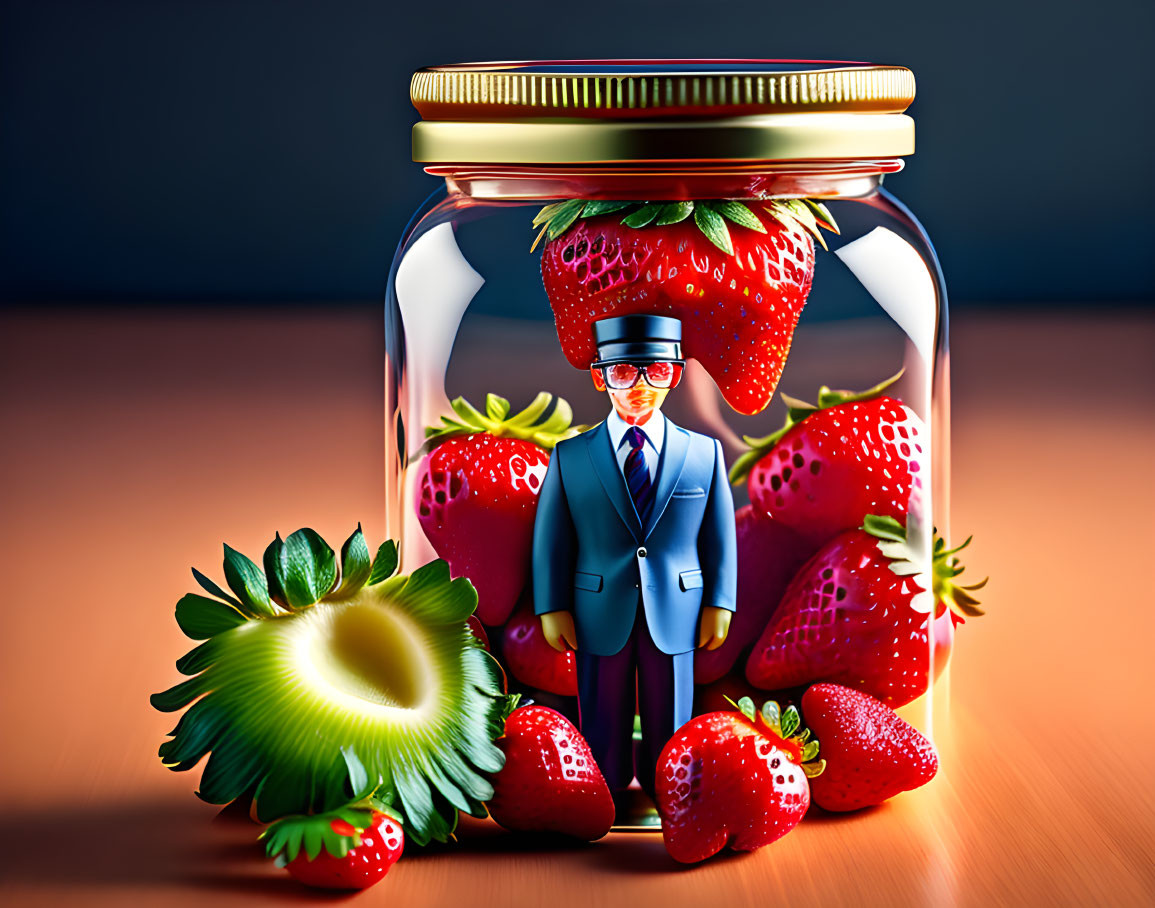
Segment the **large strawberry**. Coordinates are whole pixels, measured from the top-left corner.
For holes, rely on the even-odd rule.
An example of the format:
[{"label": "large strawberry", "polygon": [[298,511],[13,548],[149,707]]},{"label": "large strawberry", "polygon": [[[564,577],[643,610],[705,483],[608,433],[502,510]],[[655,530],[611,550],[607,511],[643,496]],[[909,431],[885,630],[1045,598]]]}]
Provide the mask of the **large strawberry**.
[{"label": "large strawberry", "polygon": [[802,707],[806,722],[823,743],[826,771],[811,783],[811,797],[821,808],[832,811],[849,811],[880,803],[901,792],[918,788],[931,780],[938,770],[938,756],[931,742],[882,703],[866,694],[835,684],[818,684],[809,688],[803,696]]},{"label": "large strawberry", "polygon": [[531,563],[533,525],[539,492],[548,464],[550,451],[556,442],[577,432],[571,425],[572,412],[567,402],[559,398],[548,417],[544,416],[553,396],[543,391],[522,412],[510,417],[510,402],[493,394],[487,395],[484,415],[461,397],[451,403],[457,419],[442,416],[442,426],[426,428],[428,454],[422,461],[416,483],[416,511],[423,531],[438,555],[447,562],[454,577],[467,577],[478,592],[477,616],[488,626],[504,624],[526,584]]},{"label": "large strawberry", "polygon": [[822,772],[823,762],[817,759],[819,741],[810,739],[809,731],[799,732],[800,718],[794,706],[780,712],[777,703],[768,700],[757,714],[751,699],[745,697],[737,703],[738,711],[714,712],[694,718],[680,728],[663,749],[658,761],[656,796],[665,844],[673,859],[686,863],[701,861],[726,847],[739,851],[750,851],[771,843],[793,829],[805,814],[810,802],[808,778]]},{"label": "large strawberry", "polygon": [[920,493],[924,432],[922,420],[899,400],[884,393],[900,376],[896,376],[864,392],[834,391],[825,386],[820,389],[816,406],[782,395],[789,408],[785,426],[765,438],[745,438],[751,448],[735,461],[730,472],[731,482],[738,483],[748,476],[750,500],[757,509],[819,546],[843,530],[859,527],[867,514],[892,517],[904,522],[909,502]]},{"label": "large strawberry", "polygon": [[555,832],[590,841],[603,837],[613,824],[615,812],[612,796],[585,740],[574,725],[558,712],[545,707],[532,705],[516,708],[506,720],[505,735],[496,742],[505,754],[505,765],[492,779],[494,794],[488,805],[492,819],[509,830]]},{"label": "large strawberry", "polygon": [[502,657],[511,674],[525,685],[559,695],[577,696],[576,656],[572,650],[557,651],[547,642],[541,626],[541,620],[529,607],[517,609],[506,625],[503,634]]},{"label": "large strawberry", "polygon": [[911,701],[927,690],[930,676],[929,615],[944,624],[983,613],[971,593],[985,585],[985,581],[965,588],[954,582],[963,569],[954,555],[971,541],[949,551],[941,538],[935,538],[929,582],[920,565],[920,554],[908,543],[906,529],[893,517],[866,517],[863,527],[842,533],[825,545],[802,567],[786,591],[775,616],[756,643],[745,666],[748,679],[759,688],[774,690],[820,681],[835,682],[866,692],[895,708]]},{"label": "large strawberry", "polygon": [[819,227],[836,230],[833,220],[821,203],[801,199],[743,203],[733,200],[658,202],[586,201],[578,199],[547,205],[534,221],[548,239],[542,256],[541,270],[563,351],[571,365],[585,369],[597,358],[591,322],[607,317],[641,313],[674,316],[682,321],[684,355],[698,360],[712,377],[729,404],[740,413],[758,413],[768,404],[780,377],[796,325],[812,284],[815,257],[814,238],[825,245]]},{"label": "large strawberry", "polygon": [[266,841],[266,852],[299,881],[311,887],[346,890],[365,889],[379,881],[400,857],[404,847],[404,837],[400,822],[384,812],[357,806],[350,806],[326,814],[287,817],[271,825],[260,837]]},{"label": "large strawberry", "polygon": [[730,671],[741,655],[758,637],[770,620],[788,584],[797,570],[816,549],[781,523],[760,513],[752,505],[746,505],[736,511],[737,559],[738,563],[737,604],[725,642],[715,650],[700,649],[694,656],[695,683],[706,684],[717,680]]}]

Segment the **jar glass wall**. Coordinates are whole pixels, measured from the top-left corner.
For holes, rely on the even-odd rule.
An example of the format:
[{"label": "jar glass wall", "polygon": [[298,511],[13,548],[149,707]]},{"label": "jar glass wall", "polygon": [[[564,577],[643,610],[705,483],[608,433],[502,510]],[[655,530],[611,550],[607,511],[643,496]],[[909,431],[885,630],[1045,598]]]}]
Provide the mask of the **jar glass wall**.
[{"label": "jar glass wall", "polygon": [[[903,654],[902,667],[878,672],[869,689],[919,727],[930,728],[930,698],[921,694],[945,665],[953,636],[952,613],[916,590],[931,591],[936,530],[946,540],[948,525],[949,387],[945,290],[931,244],[910,211],[880,187],[882,173],[898,168],[893,159],[806,165],[636,168],[445,167],[446,189],[432,197],[407,230],[393,264],[386,301],[386,505],[388,534],[399,541],[405,571],[446,553],[435,525],[461,487],[423,483],[427,429],[460,418],[452,402],[459,397],[485,412],[487,394],[507,399],[514,415],[543,392],[565,402],[572,408],[574,427],[596,426],[609,412],[606,394],[565,348],[566,319],[584,320],[636,310],[681,315],[687,356],[684,378],[661,410],[676,425],[720,440],[732,475],[738,525],[739,601],[725,645],[696,656],[697,710],[716,708],[720,697],[797,691],[812,680],[849,681],[863,664]],[[654,261],[597,259],[572,232],[534,244],[534,218],[543,207],[571,200],[645,199],[654,204],[735,199],[769,226],[783,269],[813,269],[810,284],[792,332],[785,312],[781,375],[766,395],[756,376],[722,374],[749,367],[748,345],[761,351],[775,298],[751,258],[743,270],[718,271],[721,251],[691,231],[680,234],[683,268],[654,271]],[[867,615],[846,614],[841,601],[856,596],[858,543],[846,536],[867,515],[901,523],[894,584],[914,584],[912,615],[884,639]],[[632,281],[658,286],[641,308],[599,308],[597,286],[575,306],[557,298],[565,284],[543,270],[543,248],[554,242],[558,269],[580,259],[606,284],[605,299]],[[785,247],[808,232],[775,231],[769,212],[777,201],[817,198],[838,232],[820,226],[811,264]],[[533,611],[530,552],[523,553],[524,571],[502,594],[507,603],[481,613],[499,650],[506,625]],[[803,627],[773,626],[789,596],[841,623],[822,647],[799,646]],[[537,492],[549,454],[541,462],[512,456],[497,467],[512,482]],[[494,524],[488,546],[525,546],[517,531]],[[729,221],[739,256],[756,240],[753,228]],[[822,426],[803,436],[798,430],[809,418],[800,403],[822,404]],[[610,230],[636,207],[583,219]],[[523,683],[538,696],[574,714],[566,701]],[[874,391],[864,397],[838,397],[829,390]],[[709,369],[693,354],[710,346]],[[791,433],[773,437],[789,420],[799,423]],[[905,658],[912,645],[918,649],[917,667]],[[698,292],[700,308],[685,302]]]}]

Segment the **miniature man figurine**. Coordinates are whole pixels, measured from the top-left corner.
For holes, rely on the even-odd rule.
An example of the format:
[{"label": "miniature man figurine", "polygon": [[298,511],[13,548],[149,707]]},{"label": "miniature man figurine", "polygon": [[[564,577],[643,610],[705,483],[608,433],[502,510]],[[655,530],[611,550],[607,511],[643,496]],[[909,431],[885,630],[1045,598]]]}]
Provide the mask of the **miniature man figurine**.
[{"label": "miniature man figurine", "polygon": [[[681,322],[674,318],[632,314],[594,322],[598,358],[590,367],[595,387],[608,391],[614,409],[601,425],[555,446],[540,494],[534,531],[533,564],[534,601],[547,641],[557,650],[576,650],[580,728],[612,792],[622,793],[635,775],[646,794],[654,795],[656,761],[667,740],[692,716],[694,647],[718,648],[725,640],[736,597],[736,548],[734,506],[720,442],[675,425],[659,412],[663,401],[682,377]],[[636,768],[631,757],[635,693],[642,733]]]}]

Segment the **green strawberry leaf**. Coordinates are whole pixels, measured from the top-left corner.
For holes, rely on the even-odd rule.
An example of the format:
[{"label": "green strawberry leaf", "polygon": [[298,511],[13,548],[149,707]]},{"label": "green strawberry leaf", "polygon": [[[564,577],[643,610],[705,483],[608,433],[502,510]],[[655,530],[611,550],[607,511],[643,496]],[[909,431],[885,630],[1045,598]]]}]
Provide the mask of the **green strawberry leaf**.
[{"label": "green strawberry leaf", "polygon": [[809,778],[815,778],[823,773],[827,765],[825,759],[821,759],[811,762],[804,762],[801,767],[805,775]]},{"label": "green strawberry leaf", "polygon": [[767,232],[765,227],[761,221],[750,208],[740,202],[731,200],[721,202],[711,206],[722,216],[739,225],[763,234]]},{"label": "green strawberry leaf", "polygon": [[604,200],[594,200],[586,203],[580,216],[584,219],[598,216],[619,211],[640,204],[636,201]]},{"label": "green strawberry leaf", "polygon": [[215,645],[212,636],[205,641],[188,652],[175,663],[177,670],[182,674],[189,676],[197,675],[215,662],[219,656],[219,646]]},{"label": "green strawberry leaf", "polygon": [[224,548],[224,574],[229,587],[247,608],[250,612],[271,618],[278,610],[269,597],[267,580],[259,567],[247,557],[226,544]]},{"label": "green strawberry leaf", "polygon": [[283,577],[280,559],[280,553],[284,544],[278,532],[263,554],[263,562],[270,598],[283,607],[288,608],[288,601],[283,588]]},{"label": "green strawberry leaf", "polygon": [[802,200],[811,210],[815,216],[820,226],[836,234],[841,233],[834,219],[826,207],[821,203],[814,199],[807,198]]},{"label": "green strawberry leaf", "polygon": [[783,203],[793,218],[799,222],[814,238],[824,249],[828,248],[812,208],[800,199],[783,200]]},{"label": "green strawberry leaf", "polygon": [[245,623],[250,619],[234,607],[222,602],[195,594],[187,594],[179,600],[176,606],[176,620],[182,632],[192,640],[205,640]]},{"label": "green strawberry leaf", "polygon": [[375,585],[385,580],[393,575],[397,568],[399,559],[396,541],[388,540],[381,544],[372,565],[372,569],[368,580],[367,585]]},{"label": "green strawberry leaf", "polygon": [[752,698],[745,696],[738,701],[737,706],[740,712],[749,720],[753,722],[755,718],[755,707]]},{"label": "green strawberry leaf", "polygon": [[504,398],[492,393],[486,394],[486,414],[489,419],[500,422],[508,416],[510,409],[510,402]]},{"label": "green strawberry leaf", "polygon": [[290,605],[295,608],[310,607],[330,592],[337,580],[337,567],[335,553],[315,531],[309,528],[303,528],[288,536],[279,554],[285,593]]},{"label": "green strawberry leaf", "polygon": [[790,737],[799,728],[801,721],[798,711],[794,706],[789,706],[781,715],[781,727],[783,737]]},{"label": "green strawberry leaf", "polygon": [[341,549],[341,583],[333,595],[336,599],[349,596],[361,589],[372,574],[372,559],[360,525],[359,523],[356,531],[346,540]]},{"label": "green strawberry leaf", "polygon": [[207,592],[243,611],[244,607],[240,601],[233,596],[227,593],[208,577],[193,567],[192,573],[199,585]]},{"label": "green strawberry leaf", "polygon": [[777,732],[781,733],[781,716],[779,706],[777,702],[772,700],[768,700],[763,705],[761,712],[762,717],[765,723]]},{"label": "green strawberry leaf", "polygon": [[653,222],[665,205],[661,203],[645,203],[640,209],[633,213],[628,215],[621,220],[621,223],[632,228],[642,228]]},{"label": "green strawberry leaf", "polygon": [[532,225],[537,227],[548,222],[554,215],[566,202],[560,202],[552,203],[541,208],[533,220]]},{"label": "green strawberry leaf", "polygon": [[369,796],[382,783],[380,778],[371,779],[364,765],[352,748],[342,746],[341,751],[348,773],[348,781],[354,800],[360,800]]},{"label": "green strawberry leaf", "polygon": [[802,759],[804,763],[813,761],[818,755],[819,751],[819,742],[815,740],[804,743],[802,754]]},{"label": "green strawberry leaf", "polygon": [[555,239],[565,232],[578,218],[586,204],[585,200],[577,199],[571,199],[561,204],[559,208],[551,214],[547,228],[547,237],[551,240]]},{"label": "green strawberry leaf", "polygon": [[896,518],[889,516],[866,515],[863,521],[862,528],[872,535],[884,540],[899,542],[904,544],[908,541],[905,528]]},{"label": "green strawberry leaf", "polygon": [[657,218],[654,223],[658,226],[663,226],[678,223],[691,216],[696,206],[693,201],[682,201],[664,204]]},{"label": "green strawberry leaf", "polygon": [[730,235],[724,218],[716,212],[703,205],[696,205],[694,211],[695,223],[709,241],[722,251],[729,255],[733,255],[733,247]]}]

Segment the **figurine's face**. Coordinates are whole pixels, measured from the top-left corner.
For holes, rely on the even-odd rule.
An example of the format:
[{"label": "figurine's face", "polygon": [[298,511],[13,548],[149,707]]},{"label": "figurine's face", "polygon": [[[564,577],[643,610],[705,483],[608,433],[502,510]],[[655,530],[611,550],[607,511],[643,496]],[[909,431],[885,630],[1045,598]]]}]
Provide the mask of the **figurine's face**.
[{"label": "figurine's face", "polygon": [[625,422],[638,425],[644,424],[654,412],[658,411],[670,390],[679,383],[683,364],[671,362],[652,362],[642,364],[621,363],[598,368],[590,368],[595,387],[600,391],[607,391],[615,410]]}]

